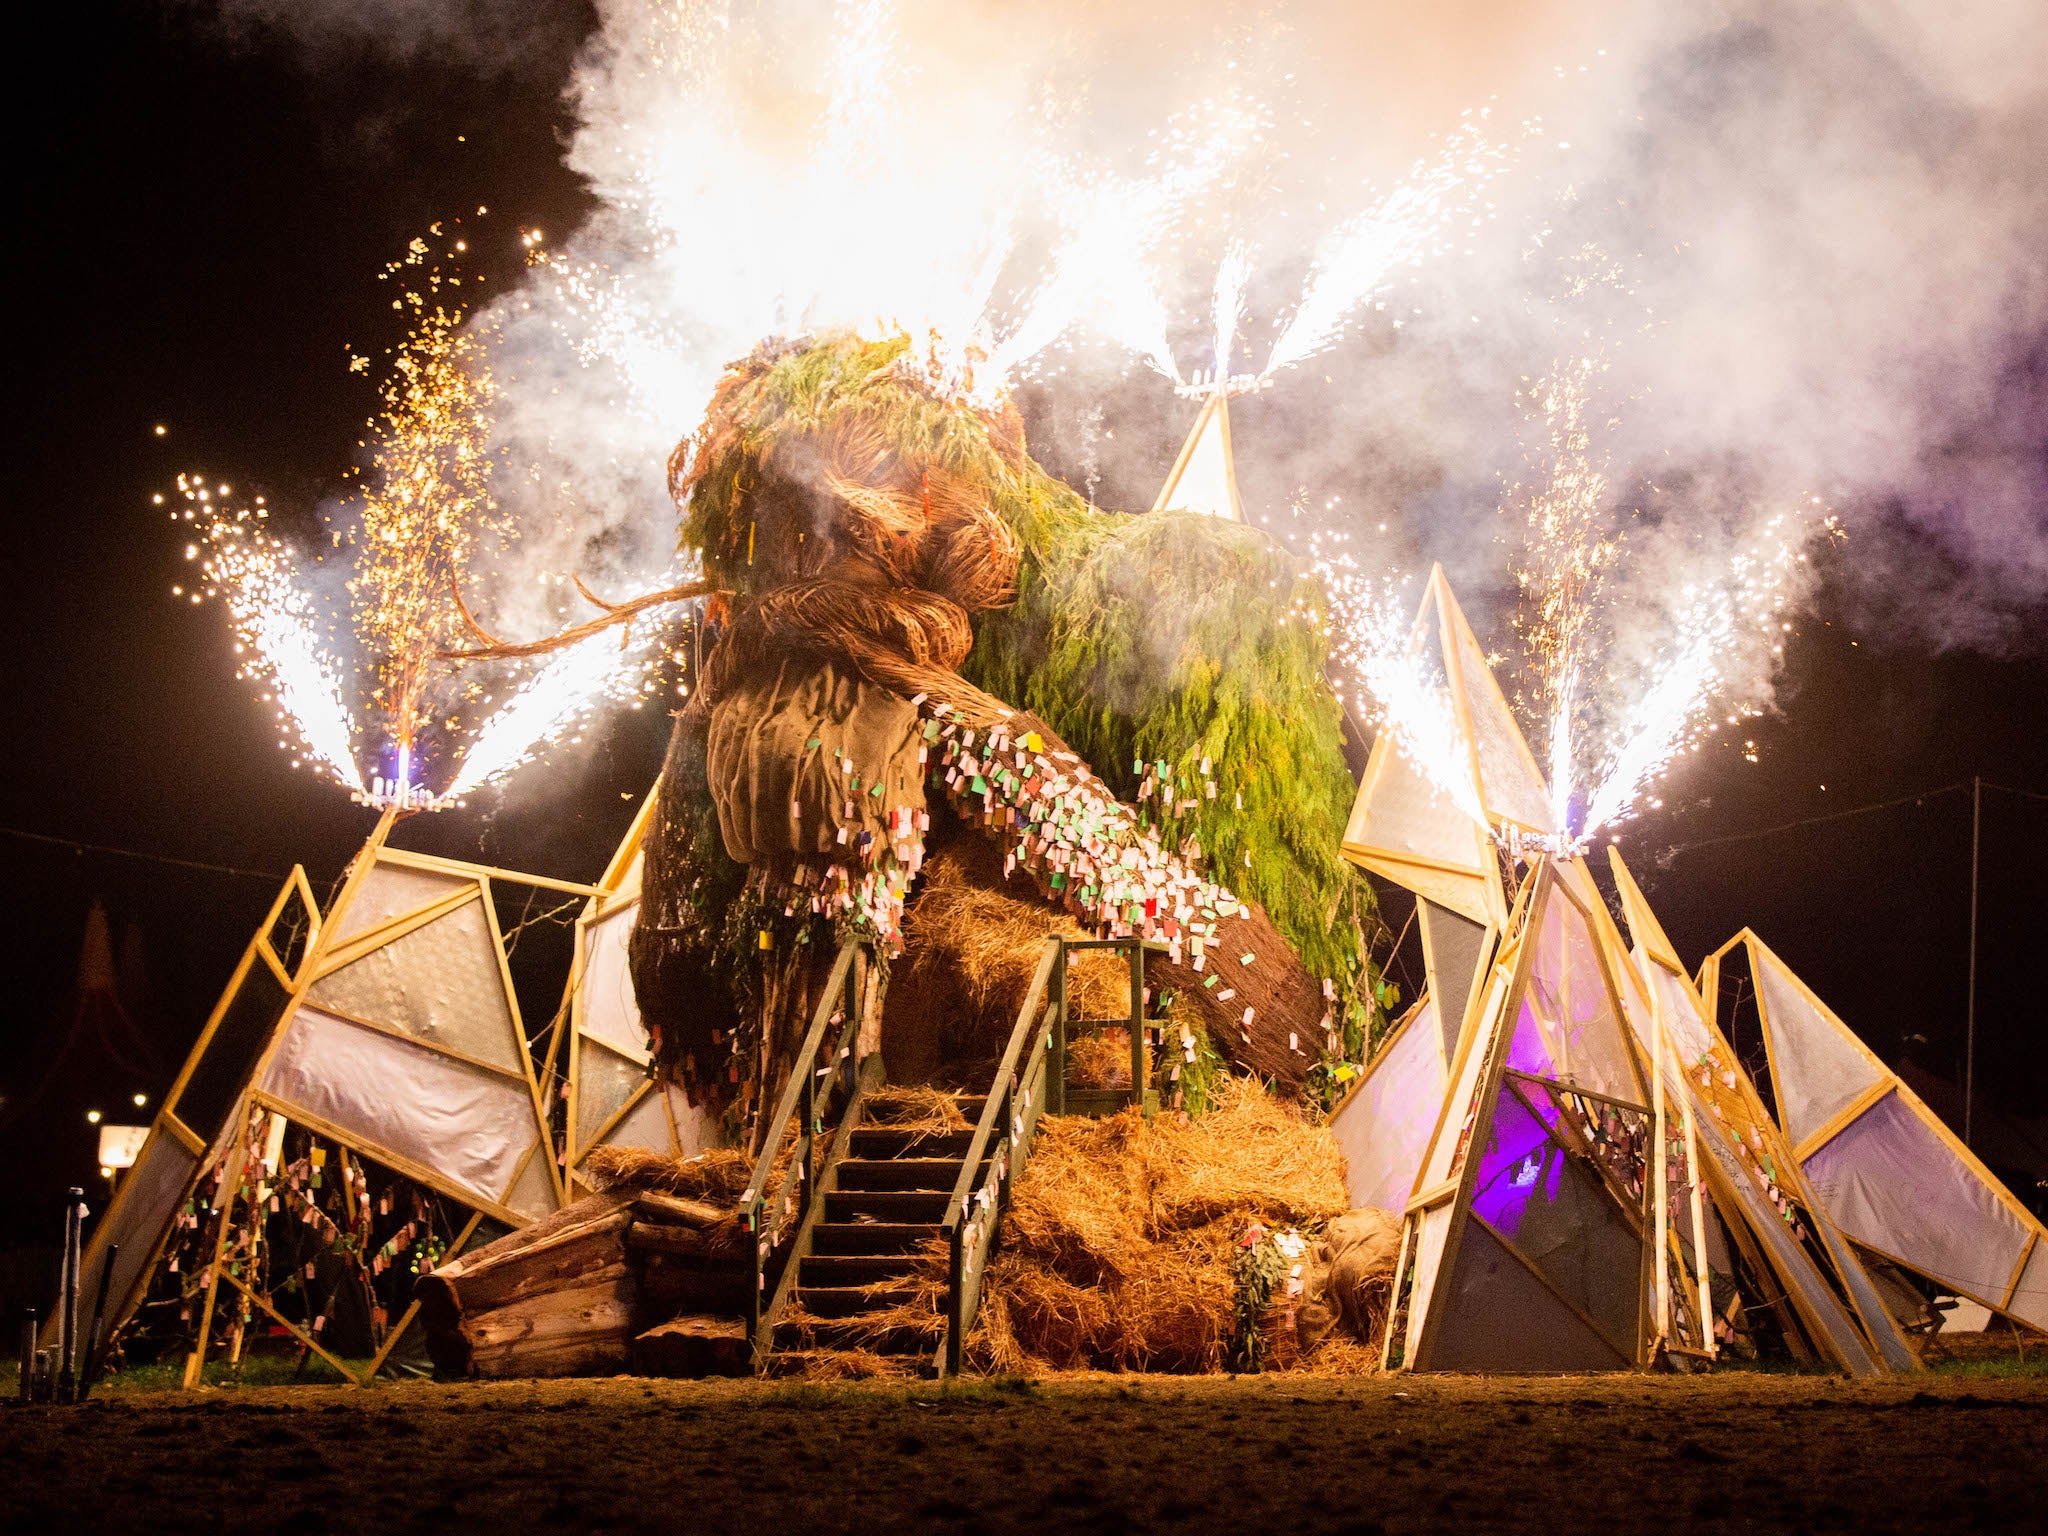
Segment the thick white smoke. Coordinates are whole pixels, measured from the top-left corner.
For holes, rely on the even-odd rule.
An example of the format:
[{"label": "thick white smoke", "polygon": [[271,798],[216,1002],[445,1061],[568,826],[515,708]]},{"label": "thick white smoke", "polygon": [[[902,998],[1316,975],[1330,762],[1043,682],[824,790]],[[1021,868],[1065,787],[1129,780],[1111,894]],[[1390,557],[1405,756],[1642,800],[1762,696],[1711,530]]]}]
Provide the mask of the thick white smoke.
[{"label": "thick white smoke", "polygon": [[[1844,565],[1869,617],[1932,642],[2011,647],[2048,594],[2043,505],[2048,250],[2048,14],[2033,0],[1829,0],[1811,5],[1463,4],[997,4],[990,0],[603,0],[566,92],[578,125],[564,152],[599,200],[582,229],[548,233],[558,260],[498,302],[505,497],[523,528],[479,599],[501,630],[530,636],[577,612],[559,580],[577,572],[609,598],[661,581],[674,556],[662,461],[691,429],[722,366],[768,336],[839,324],[938,327],[959,364],[967,340],[1033,353],[1037,441],[1114,504],[1143,504],[1189,410],[1155,373],[1211,367],[1217,266],[1234,249],[1250,263],[1239,359],[1265,360],[1332,240],[1480,110],[1498,173],[1457,194],[1456,216],[1365,292],[1337,344],[1238,405],[1236,446],[1249,500],[1285,531],[1287,503],[1325,504],[1410,562],[1443,558],[1493,643],[1504,646],[1512,520],[1499,512],[1503,486],[1531,473],[1517,392],[1590,345],[1603,355],[1596,440],[1627,546],[1608,587],[1626,633],[1610,659],[1617,689],[1647,689],[1679,595],[1818,495],[1849,527]],[[501,67],[518,8],[389,3],[403,48],[477,45],[480,68]],[[233,1],[239,20],[359,39],[361,7]],[[1740,701],[1767,699],[1775,653],[1753,639],[1722,659],[1722,685]],[[1625,280],[1566,298],[1566,255],[1591,247],[1621,266]],[[1016,346],[1027,325],[1054,345]]]}]

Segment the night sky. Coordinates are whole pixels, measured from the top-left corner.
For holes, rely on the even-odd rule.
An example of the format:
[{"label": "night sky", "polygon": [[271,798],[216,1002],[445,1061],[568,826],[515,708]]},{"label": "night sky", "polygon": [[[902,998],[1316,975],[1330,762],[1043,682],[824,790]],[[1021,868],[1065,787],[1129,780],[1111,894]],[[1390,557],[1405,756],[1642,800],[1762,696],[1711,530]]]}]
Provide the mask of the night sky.
[{"label": "night sky", "polygon": [[[347,356],[396,339],[373,274],[431,221],[492,209],[471,239],[477,267],[499,283],[517,276],[520,225],[567,231],[586,203],[560,159],[558,91],[574,49],[576,20],[498,74],[361,56],[308,67],[296,47],[262,37],[228,37],[193,10],[91,2],[40,14],[48,40],[8,93],[20,163],[14,177],[6,509],[5,828],[0,840],[0,1137],[23,1172],[5,1219],[12,1235],[52,1223],[62,1182],[97,1182],[80,1103],[130,1091],[125,1081],[61,1081],[24,1113],[67,1029],[84,914],[98,896],[145,983],[132,1000],[168,1074],[177,1064],[281,877],[297,861],[324,893],[372,821],[330,785],[288,768],[265,707],[235,677],[223,613],[173,599],[184,541],[149,497],[192,466],[288,508],[311,509],[350,466],[375,383],[346,369]],[[1935,1073],[1958,1073],[1963,1050],[1970,818],[1967,792],[1787,833],[1746,834],[1969,779],[2048,793],[2041,748],[2048,668],[2040,658],[1904,652],[1842,625],[1825,595],[1791,644],[1778,716],[1759,724],[1760,764],[1718,748],[1687,763],[1668,782],[1665,808],[1628,826],[1622,845],[1688,962],[1750,923],[1889,1060],[1905,1049]],[[593,876],[658,766],[667,723],[658,712],[617,712],[585,747],[523,774],[517,795],[408,827],[398,842],[576,878]],[[1977,1064],[1980,1103],[2048,1117],[2037,917],[2048,905],[2048,802],[1985,792]],[[16,836],[21,832],[229,867],[237,873],[144,862]],[[1245,410],[1236,440],[1256,484],[1257,411]],[[1152,485],[1102,486],[1106,505],[1149,502]]]}]

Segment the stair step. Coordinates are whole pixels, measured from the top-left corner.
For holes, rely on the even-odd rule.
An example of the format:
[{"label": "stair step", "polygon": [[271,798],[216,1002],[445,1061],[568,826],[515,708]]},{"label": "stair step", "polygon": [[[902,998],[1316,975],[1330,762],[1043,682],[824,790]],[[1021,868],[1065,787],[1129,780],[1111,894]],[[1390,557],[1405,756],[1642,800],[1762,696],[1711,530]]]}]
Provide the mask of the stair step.
[{"label": "stair step", "polygon": [[866,1215],[881,1223],[904,1224],[938,1223],[943,1219],[950,1197],[950,1191],[914,1190],[852,1190],[826,1192],[824,1220],[830,1223],[850,1223],[858,1216]]},{"label": "stair step", "polygon": [[935,1312],[928,1327],[903,1324],[878,1327],[859,1317],[799,1320],[787,1319],[776,1324],[773,1347],[777,1352],[787,1349],[819,1349],[857,1351],[886,1356],[928,1356],[934,1354],[944,1334],[941,1320]]},{"label": "stair step", "polygon": [[800,1305],[814,1316],[824,1318],[844,1318],[914,1303],[928,1294],[919,1284],[907,1280],[874,1289],[864,1285],[807,1284],[812,1278],[807,1264],[795,1293]]},{"label": "stair step", "polygon": [[[928,1118],[930,1113],[926,1104],[914,1101],[899,1107],[888,1103],[885,1090],[882,1096],[871,1095],[866,1102],[864,1124],[868,1126],[888,1126],[894,1117],[916,1121]],[[976,1124],[986,1105],[986,1095],[953,1095],[953,1100],[969,1128]]]},{"label": "stair step", "polygon": [[906,1254],[940,1233],[938,1223],[850,1222],[821,1222],[812,1229],[812,1255],[849,1254]]},{"label": "stair step", "polygon": [[962,1166],[962,1159],[911,1157],[884,1159],[849,1158],[837,1164],[837,1188],[842,1191],[911,1190],[952,1191]]},{"label": "stair step", "polygon": [[882,1126],[862,1125],[851,1133],[849,1152],[852,1157],[863,1159],[893,1159],[909,1157],[927,1158],[949,1156],[961,1159],[969,1149],[974,1135],[973,1128],[928,1131]]},{"label": "stair step", "polygon": [[824,1288],[858,1287],[885,1280],[907,1280],[917,1268],[918,1256],[910,1253],[813,1253],[803,1258],[800,1278],[808,1284]]}]

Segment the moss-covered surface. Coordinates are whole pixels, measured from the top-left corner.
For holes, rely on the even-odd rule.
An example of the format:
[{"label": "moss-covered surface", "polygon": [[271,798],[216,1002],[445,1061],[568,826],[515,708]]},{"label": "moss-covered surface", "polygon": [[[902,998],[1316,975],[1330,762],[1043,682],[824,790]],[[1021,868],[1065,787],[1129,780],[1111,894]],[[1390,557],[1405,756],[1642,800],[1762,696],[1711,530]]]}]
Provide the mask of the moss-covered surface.
[{"label": "moss-covered surface", "polygon": [[1257,529],[1193,514],[1122,515],[1098,510],[1029,459],[1015,412],[940,398],[927,383],[904,341],[864,342],[840,336],[757,358],[728,377],[713,413],[720,426],[690,445],[682,542],[739,601],[814,572],[835,540],[831,500],[817,485],[823,444],[855,438],[873,450],[876,482],[911,488],[940,480],[986,497],[1021,549],[1014,602],[976,617],[974,646],[962,671],[968,681],[1039,716],[1175,845],[1198,850],[1212,877],[1262,906],[1311,970],[1337,984],[1346,1056],[1359,1056],[1371,1011],[1363,938],[1372,905],[1369,887],[1337,852],[1353,786],[1342,752],[1340,710],[1323,676],[1326,651],[1322,589],[1294,558]]}]

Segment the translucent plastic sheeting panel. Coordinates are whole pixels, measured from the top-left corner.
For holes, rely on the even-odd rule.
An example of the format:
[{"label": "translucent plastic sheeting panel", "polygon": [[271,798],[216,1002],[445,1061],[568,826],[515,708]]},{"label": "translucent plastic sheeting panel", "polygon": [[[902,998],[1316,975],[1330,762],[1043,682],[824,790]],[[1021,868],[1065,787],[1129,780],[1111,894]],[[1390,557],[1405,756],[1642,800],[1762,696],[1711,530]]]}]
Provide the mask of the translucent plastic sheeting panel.
[{"label": "translucent plastic sheeting panel", "polygon": [[1556,1111],[1540,1099],[1533,1106],[1512,1086],[1504,1084],[1494,1109],[1473,1190],[1471,1209],[1545,1276],[1552,1288],[1595,1322],[1612,1347],[1632,1359],[1638,1327],[1642,1274],[1642,1242],[1598,1173],[1558,1144],[1542,1116]]},{"label": "translucent plastic sheeting panel", "polygon": [[1428,1162],[1418,1189],[1432,1189],[1446,1182],[1461,1167],[1460,1154],[1472,1111],[1473,1094],[1487,1058],[1505,987],[1496,977],[1479,1030],[1464,1052],[1458,1080],[1445,1101],[1446,1124],[1428,1154]]},{"label": "translucent plastic sheeting panel", "polygon": [[1413,1362],[1439,1276],[1438,1272],[1450,1226],[1454,1206],[1447,1202],[1422,1213],[1418,1218],[1414,1238],[1415,1278],[1411,1289],[1403,1359]]},{"label": "translucent plastic sheeting panel", "polygon": [[549,1148],[542,1146],[532,1156],[501,1203],[510,1210],[530,1220],[535,1220],[552,1213],[559,1206],[548,1172]]},{"label": "translucent plastic sheeting panel", "polygon": [[624,1057],[587,1038],[578,1044],[576,1093],[576,1147],[586,1149],[648,1076],[643,1065]]},{"label": "translucent plastic sheeting panel", "polygon": [[1433,1370],[1564,1372],[1624,1369],[1633,1363],[1633,1353],[1624,1353],[1566,1306],[1482,1224],[1469,1220],[1462,1236],[1455,1274],[1447,1281],[1429,1367]]},{"label": "translucent plastic sheeting panel", "polygon": [[1553,888],[1547,895],[1519,1015],[1506,1062],[1514,1069],[1640,1105],[1647,1095],[1637,1081],[1615,1001],[1605,981],[1592,931],[1586,916],[1559,891]]},{"label": "translucent plastic sheeting panel", "polygon": [[1444,1105],[1445,1074],[1433,1002],[1425,1002],[1382,1054],[1358,1089],[1347,1098],[1328,1125],[1346,1158],[1349,1196],[1354,1207],[1372,1207],[1397,1213],[1403,1211],[1414,1189],[1428,1137]]},{"label": "translucent plastic sheeting panel", "polygon": [[1427,946],[1431,996],[1439,1002],[1438,1019],[1445,1061],[1453,1059],[1473,991],[1483,982],[1478,967],[1488,935],[1487,926],[1423,898],[1418,914]]},{"label": "translucent plastic sheeting panel", "polygon": [[629,970],[628,939],[639,910],[636,903],[612,911],[586,927],[584,969],[579,985],[581,1009],[580,1027],[583,1034],[635,1052],[647,1053],[651,1040],[642,1023]]},{"label": "translucent plastic sheeting panel", "polygon": [[528,1087],[522,1080],[489,1072],[307,1007],[298,1009],[260,1085],[270,1096],[329,1122],[360,1142],[373,1158],[379,1148],[433,1171],[459,1188],[500,1203],[522,1158],[540,1136],[536,1113]]},{"label": "translucent plastic sheeting panel", "polygon": [[1398,737],[1393,737],[1368,786],[1370,795],[1360,794],[1344,838],[1348,846],[1379,849],[1447,864],[1479,873],[1477,836],[1473,818],[1418,765]]},{"label": "translucent plastic sheeting panel", "polygon": [[364,879],[344,912],[332,942],[364,933],[396,917],[424,909],[466,888],[475,888],[474,880],[450,874],[379,862]]},{"label": "translucent plastic sheeting panel", "polygon": [[480,899],[410,932],[316,982],[307,994],[310,1000],[363,1020],[392,1027],[428,1043],[441,1044],[490,1065],[520,1071],[524,1051],[509,1006],[497,950]]},{"label": "translucent plastic sheeting panel", "polygon": [[1894,1093],[1879,1101],[1806,1160],[1803,1168],[1814,1193],[1847,1236],[1901,1260],[1962,1293],[1994,1306],[1999,1303],[2031,1231],[1950,1147]]},{"label": "translucent plastic sheeting panel", "polygon": [[1503,816],[1543,832],[1556,831],[1554,814],[1541,779],[1526,756],[1520,731],[1491,681],[1491,672],[1474,636],[1465,624],[1453,622],[1483,784],[1485,809],[1493,816]]},{"label": "translucent plastic sheeting panel", "polygon": [[133,1285],[178,1211],[198,1159],[173,1137],[160,1132],[154,1136],[123,1180],[116,1207],[110,1207],[109,1216],[93,1234],[93,1249],[81,1275],[80,1316],[89,1322],[97,1303],[106,1243],[119,1243],[108,1295],[109,1327],[117,1320],[111,1314]]},{"label": "translucent plastic sheeting panel", "polygon": [[2038,1328],[2048,1331],[2048,1237],[2037,1241],[2007,1311]]},{"label": "translucent plastic sheeting panel", "polygon": [[1744,1161],[1697,1091],[1690,1088],[1703,1159],[1714,1163],[1748,1217],[1747,1224],[1769,1256],[1773,1270],[1802,1303],[1805,1315],[1814,1319],[1847,1368],[1856,1375],[1872,1374],[1879,1367],[1854,1319],[1766,1195],[1753,1165]]},{"label": "translucent plastic sheeting panel", "polygon": [[1754,975],[1764,1012],[1772,1076],[1778,1096],[1778,1121],[1795,1148],[1880,1080],[1883,1074],[1833,1022],[1812,1004],[1795,982],[1768,957],[1757,954]]},{"label": "translucent plastic sheeting panel", "polygon": [[[1690,1067],[1704,1060],[1714,1048],[1714,1039],[1693,1002],[1693,996],[1686,982],[1652,960],[1638,947],[1635,953],[1638,972],[1654,990],[1661,1005],[1666,1034],[1681,1066]],[[1632,1023],[1638,1023],[1640,1041],[1647,1051],[1650,1042],[1648,1018],[1637,1019],[1632,1015]]]}]

